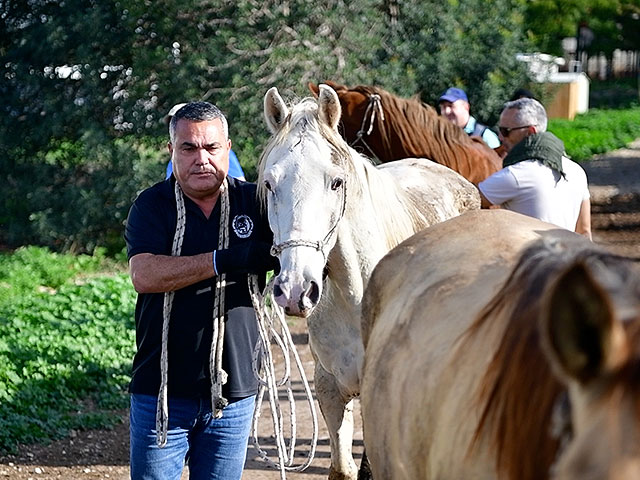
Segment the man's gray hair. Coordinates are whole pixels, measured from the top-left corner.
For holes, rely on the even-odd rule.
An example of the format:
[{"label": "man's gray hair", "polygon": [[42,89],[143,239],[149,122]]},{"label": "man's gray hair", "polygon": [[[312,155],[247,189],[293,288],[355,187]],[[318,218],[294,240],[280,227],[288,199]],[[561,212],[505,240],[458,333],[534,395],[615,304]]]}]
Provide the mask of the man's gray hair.
[{"label": "man's gray hair", "polygon": [[197,101],[184,104],[173,113],[169,125],[169,133],[171,142],[174,143],[177,123],[180,119],[184,119],[195,122],[209,121],[219,119],[222,124],[225,139],[229,139],[228,130],[228,123],[226,118],[222,111],[216,106],[208,102],[201,101]]},{"label": "man's gray hair", "polygon": [[536,100],[531,98],[522,98],[505,103],[504,110],[516,110],[516,121],[520,126],[530,125],[534,125],[538,127],[538,132],[545,132],[547,128],[547,114],[542,104]]}]

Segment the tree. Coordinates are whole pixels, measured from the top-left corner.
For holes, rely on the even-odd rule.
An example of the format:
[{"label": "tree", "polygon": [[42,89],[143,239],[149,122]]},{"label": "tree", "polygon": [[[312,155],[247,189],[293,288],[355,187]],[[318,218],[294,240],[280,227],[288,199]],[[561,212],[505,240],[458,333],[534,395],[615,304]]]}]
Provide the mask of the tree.
[{"label": "tree", "polygon": [[391,50],[415,79],[416,89],[427,103],[435,105],[441,93],[449,86],[458,86],[466,90],[472,105],[472,112],[485,122],[492,124],[497,120],[502,106],[516,88],[524,86],[528,81],[524,67],[516,59],[516,53],[527,49],[522,34],[522,2],[518,0],[496,0],[489,4],[481,0],[452,0],[447,2],[433,1],[407,1],[400,4],[398,22],[391,41]]},{"label": "tree", "polygon": [[[2,185],[1,242],[37,241],[58,248],[89,248],[97,240],[89,238],[104,229],[114,239],[136,191],[161,177],[168,157],[160,147],[156,156],[148,152],[166,140],[165,115],[174,104],[196,99],[210,100],[229,116],[232,142],[249,178],[255,178],[255,167],[267,133],[262,118],[263,95],[275,84],[287,98],[310,95],[306,83],[333,80],[350,84],[376,84],[404,97],[418,93],[432,104],[443,89],[453,83],[467,89],[478,117],[491,123],[499,112],[499,106],[525,78],[514,57],[521,47],[521,0],[495,0],[489,8],[482,0],[419,1],[375,0],[348,1],[344,0],[181,0],[7,0],[0,4],[0,93],[0,168],[8,173],[8,181]],[[64,202],[46,202],[46,198],[64,198]],[[88,198],[99,207],[86,208]],[[114,201],[114,191],[123,199]]]},{"label": "tree", "polygon": [[585,48],[590,54],[601,53],[610,56],[615,48],[634,50],[640,49],[640,0],[536,0],[528,2],[525,12],[524,23],[529,38],[539,51],[562,56],[563,54],[561,42],[564,37],[576,37],[581,24],[588,26],[593,33],[593,41]]}]

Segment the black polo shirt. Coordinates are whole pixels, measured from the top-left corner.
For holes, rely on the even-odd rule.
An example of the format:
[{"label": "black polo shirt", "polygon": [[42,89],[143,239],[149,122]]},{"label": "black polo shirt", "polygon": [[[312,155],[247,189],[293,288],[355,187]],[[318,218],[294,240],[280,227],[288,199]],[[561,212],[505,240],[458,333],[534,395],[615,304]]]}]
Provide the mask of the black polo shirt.
[{"label": "black polo shirt", "polygon": [[[171,312],[168,348],[168,391],[170,396],[209,398],[210,386],[209,359],[211,350],[215,281],[214,277],[176,291]],[[225,333],[223,353],[223,368],[229,375],[228,382],[223,387],[223,395],[230,399],[245,397],[257,393],[257,383],[251,367],[253,349],[258,338],[257,324],[249,293],[246,274],[227,273],[226,277],[225,302]],[[130,208],[125,231],[128,257],[143,253],[170,255],[177,219],[174,185],[175,179],[172,177],[142,192]],[[160,364],[163,315],[163,293],[138,294],[135,316],[137,352],[134,358],[130,392],[157,395],[160,387]],[[228,178],[230,207],[229,244],[233,245],[248,239],[259,239],[271,243],[272,235],[265,215],[261,214],[256,197],[256,185]],[[217,250],[220,217],[220,201],[208,219],[194,202],[185,196],[186,225],[181,255],[188,256]]]}]

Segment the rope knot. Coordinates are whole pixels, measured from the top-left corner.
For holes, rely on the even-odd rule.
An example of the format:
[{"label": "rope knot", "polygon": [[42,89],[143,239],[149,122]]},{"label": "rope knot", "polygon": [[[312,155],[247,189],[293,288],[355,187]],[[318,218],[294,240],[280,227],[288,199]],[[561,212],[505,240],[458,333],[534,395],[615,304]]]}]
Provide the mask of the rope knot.
[{"label": "rope knot", "polygon": [[215,409],[218,410],[222,410],[226,407],[227,407],[229,402],[228,401],[225,397],[221,397],[217,399],[216,400]]}]

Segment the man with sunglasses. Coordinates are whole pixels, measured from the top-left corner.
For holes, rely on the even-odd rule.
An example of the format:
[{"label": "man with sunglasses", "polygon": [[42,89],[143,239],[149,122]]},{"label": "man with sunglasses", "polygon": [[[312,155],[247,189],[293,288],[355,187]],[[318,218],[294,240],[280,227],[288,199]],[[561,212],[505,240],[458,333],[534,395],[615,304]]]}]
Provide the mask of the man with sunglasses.
[{"label": "man with sunglasses", "polygon": [[590,201],[586,174],[580,165],[572,161],[565,155],[563,142],[547,130],[547,115],[545,109],[537,100],[530,98],[522,98],[505,104],[499,123],[499,138],[508,153],[503,162],[503,168],[478,184],[483,205],[484,209],[495,205],[549,222],[591,238]]}]

